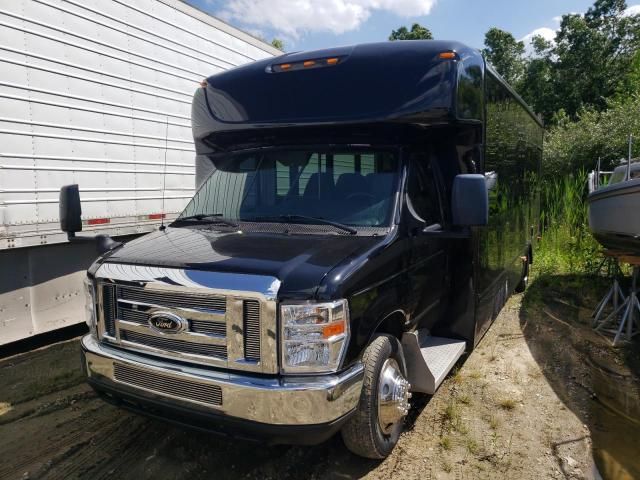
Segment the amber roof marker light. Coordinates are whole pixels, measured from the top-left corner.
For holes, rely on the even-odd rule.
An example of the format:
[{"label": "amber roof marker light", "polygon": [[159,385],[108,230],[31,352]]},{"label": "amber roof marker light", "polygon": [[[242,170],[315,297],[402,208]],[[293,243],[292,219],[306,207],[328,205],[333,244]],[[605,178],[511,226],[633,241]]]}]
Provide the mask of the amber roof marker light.
[{"label": "amber roof marker light", "polygon": [[266,70],[269,73],[279,73],[287,71],[291,71],[323,67],[334,66],[344,61],[341,57],[330,57],[324,58],[309,59],[296,62],[269,65]]},{"label": "amber roof marker light", "polygon": [[443,52],[440,52],[438,56],[441,59],[449,60],[453,60],[457,59],[457,55],[456,52],[452,51],[447,51]]}]

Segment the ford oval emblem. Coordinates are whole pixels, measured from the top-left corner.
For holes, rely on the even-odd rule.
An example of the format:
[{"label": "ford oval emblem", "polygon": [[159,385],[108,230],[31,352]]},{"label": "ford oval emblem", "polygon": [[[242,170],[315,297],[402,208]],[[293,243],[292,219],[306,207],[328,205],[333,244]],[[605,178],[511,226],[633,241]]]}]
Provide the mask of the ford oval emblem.
[{"label": "ford oval emblem", "polygon": [[160,333],[168,333],[172,334],[184,331],[188,326],[187,320],[171,312],[158,311],[150,315],[148,322],[150,328]]}]

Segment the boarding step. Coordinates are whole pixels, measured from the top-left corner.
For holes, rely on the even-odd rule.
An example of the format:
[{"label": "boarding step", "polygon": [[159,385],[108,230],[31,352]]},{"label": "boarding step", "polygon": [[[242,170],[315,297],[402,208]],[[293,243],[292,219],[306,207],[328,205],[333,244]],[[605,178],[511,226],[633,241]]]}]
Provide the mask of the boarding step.
[{"label": "boarding step", "polygon": [[408,379],[411,384],[411,391],[433,394],[437,389],[452,368],[465,351],[465,341],[448,338],[431,336],[426,329],[403,334],[402,342],[408,373]]}]

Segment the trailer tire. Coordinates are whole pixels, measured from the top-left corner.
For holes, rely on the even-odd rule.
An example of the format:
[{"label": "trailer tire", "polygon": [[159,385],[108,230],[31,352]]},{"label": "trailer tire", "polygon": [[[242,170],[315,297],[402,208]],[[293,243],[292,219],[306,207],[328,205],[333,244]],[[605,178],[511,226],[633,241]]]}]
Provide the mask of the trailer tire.
[{"label": "trailer tire", "polygon": [[[408,402],[410,385],[406,380],[406,370],[401,343],[392,335],[380,335],[375,338],[366,349],[363,356],[364,370],[364,380],[357,410],[344,426],[341,432],[344,443],[351,452],[362,457],[374,459],[382,459],[388,456],[395,446],[403,429],[405,417],[409,406]],[[381,405],[382,395],[386,395]],[[394,400],[389,400],[389,393]]]},{"label": "trailer tire", "polygon": [[529,263],[530,262],[527,261],[523,262],[523,271],[522,276],[518,284],[516,285],[515,290],[516,293],[523,293],[526,289],[528,285],[529,271]]}]

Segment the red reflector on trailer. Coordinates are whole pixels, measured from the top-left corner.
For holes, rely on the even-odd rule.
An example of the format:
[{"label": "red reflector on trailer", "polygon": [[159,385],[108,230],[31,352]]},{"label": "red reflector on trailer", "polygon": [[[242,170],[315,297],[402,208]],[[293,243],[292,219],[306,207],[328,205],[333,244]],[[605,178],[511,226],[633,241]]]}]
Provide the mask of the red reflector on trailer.
[{"label": "red reflector on trailer", "polygon": [[163,213],[158,213],[154,214],[150,214],[148,215],[148,219],[153,220],[165,218],[167,216]]},{"label": "red reflector on trailer", "polygon": [[109,218],[97,218],[95,219],[89,219],[87,222],[88,225],[98,225],[111,223]]}]

